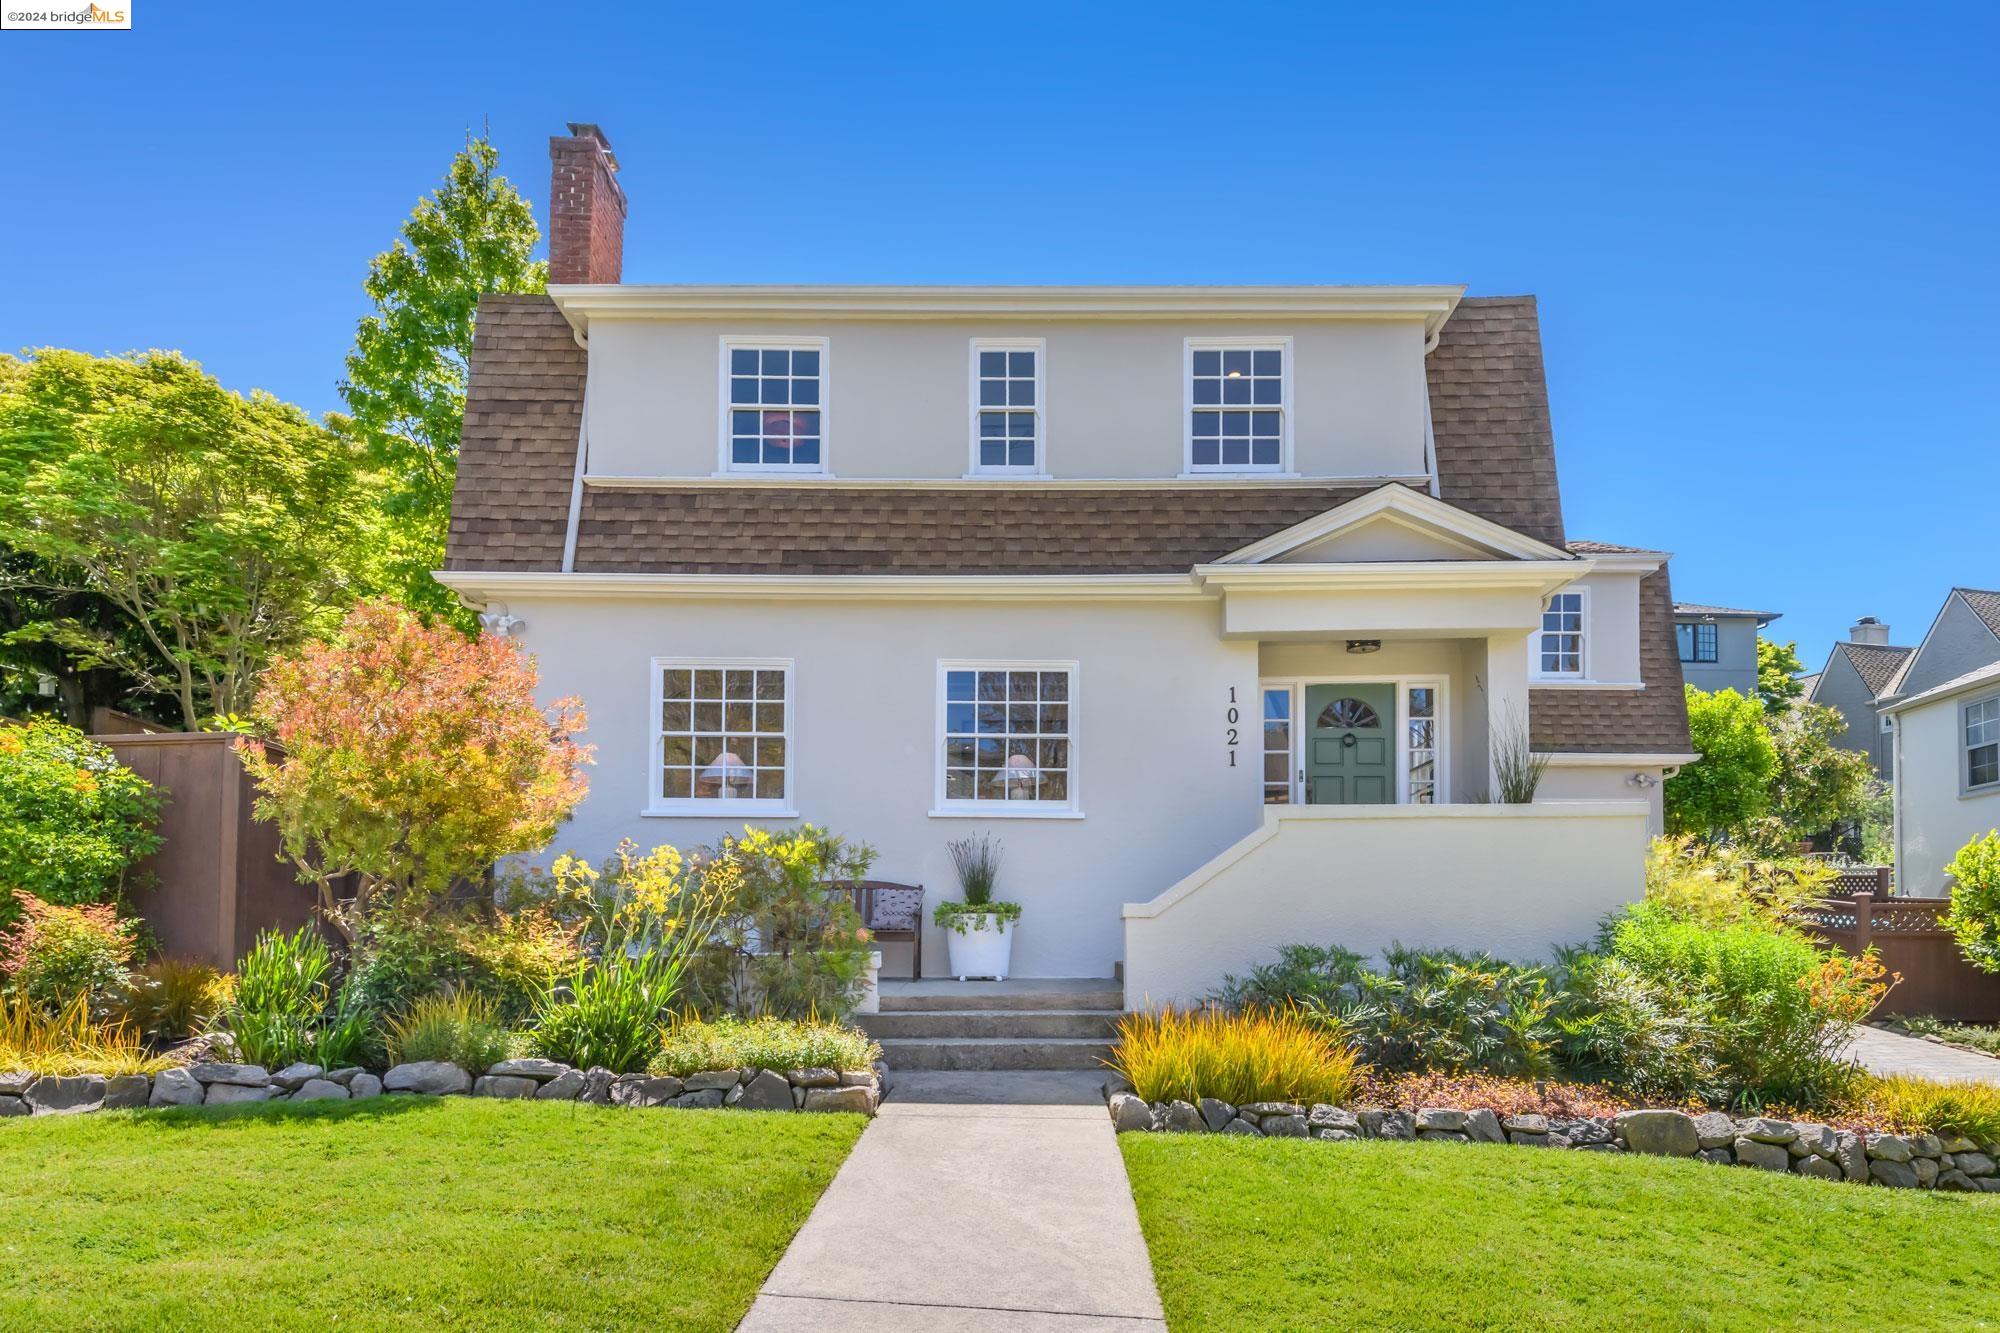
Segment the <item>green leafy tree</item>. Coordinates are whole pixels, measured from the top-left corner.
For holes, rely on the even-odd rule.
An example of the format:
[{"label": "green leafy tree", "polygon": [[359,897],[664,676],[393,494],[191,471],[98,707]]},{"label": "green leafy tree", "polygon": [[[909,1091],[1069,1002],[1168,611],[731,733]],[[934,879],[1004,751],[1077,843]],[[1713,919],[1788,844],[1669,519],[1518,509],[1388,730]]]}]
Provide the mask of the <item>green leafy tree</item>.
[{"label": "green leafy tree", "polygon": [[[258,672],[275,652],[329,628],[373,579],[375,509],[358,451],[295,407],[260,392],[245,398],[226,390],[197,364],[171,351],[104,357],[44,348],[7,368],[0,397],[0,547],[28,558],[23,585],[44,599],[16,640],[60,648],[78,671],[109,665],[170,700],[179,725],[187,729],[246,706]],[[63,598],[82,594],[86,605],[62,609]]]},{"label": "green leafy tree", "polygon": [[1774,714],[1785,712],[1802,694],[1803,686],[1799,678],[1804,668],[1796,650],[1796,642],[1778,643],[1760,636],[1757,640],[1758,692],[1767,711]]},{"label": "green leafy tree", "polygon": [[159,808],[159,793],[143,778],[120,764],[111,750],[52,718],[38,717],[24,726],[0,728],[0,924],[11,922],[17,909],[7,889],[23,890],[58,906],[107,903],[121,898],[134,865],[161,845],[155,831]]},{"label": "green leafy tree", "polygon": [[1835,825],[1859,820],[1865,812],[1872,769],[1865,755],[1834,744],[1847,729],[1845,718],[1834,708],[1816,705],[1797,705],[1770,719],[1768,727],[1778,761],[1771,789],[1770,819],[1776,823],[1778,836],[1771,841],[1790,843],[1827,834]]},{"label": "green leafy tree", "polygon": [[1778,756],[1767,726],[1761,702],[1727,689],[1710,693],[1686,686],[1691,743],[1702,759],[1684,767],[1663,785],[1665,820],[1668,831],[1711,838],[1742,833],[1766,812],[1770,804],[1770,785],[1778,770]]},{"label": "green leafy tree", "polygon": [[1950,906],[1941,923],[1952,932],[1969,962],[1987,972],[2000,972],[2000,829],[1965,844],[1946,867],[1952,883]]},{"label": "green leafy tree", "polygon": [[497,170],[498,155],[489,138],[471,138],[453,160],[442,186],[418,204],[393,246],[373,259],[364,287],[375,308],[359,325],[341,389],[351,416],[343,420],[390,478],[391,566],[404,602],[421,613],[444,615],[469,626],[469,615],[429,573],[442,564],[464,407],[477,301],[486,293],[540,292],[546,285],[546,264],[530,258],[540,238],[530,205]]}]

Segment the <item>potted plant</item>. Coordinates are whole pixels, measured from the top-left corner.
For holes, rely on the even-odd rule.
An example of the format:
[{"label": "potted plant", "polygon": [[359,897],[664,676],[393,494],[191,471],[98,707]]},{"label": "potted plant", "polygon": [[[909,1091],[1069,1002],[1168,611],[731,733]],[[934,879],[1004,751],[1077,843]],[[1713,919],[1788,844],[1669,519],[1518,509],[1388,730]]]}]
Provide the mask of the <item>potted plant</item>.
[{"label": "potted plant", "polygon": [[1001,857],[1001,848],[988,834],[975,838],[965,838],[948,844],[961,885],[964,900],[939,902],[934,910],[934,923],[947,929],[951,972],[962,981],[976,976],[1004,980],[1009,974],[1013,928],[1021,914],[1020,904],[994,900],[992,896]]}]

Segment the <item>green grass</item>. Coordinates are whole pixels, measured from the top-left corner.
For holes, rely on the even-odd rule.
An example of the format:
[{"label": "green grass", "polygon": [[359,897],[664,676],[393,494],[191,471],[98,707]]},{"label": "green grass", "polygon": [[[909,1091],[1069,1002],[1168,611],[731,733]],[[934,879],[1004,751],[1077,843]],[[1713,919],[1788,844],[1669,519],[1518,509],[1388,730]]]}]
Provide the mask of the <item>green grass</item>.
[{"label": "green grass", "polygon": [[733,1328],[864,1127],[860,1116],[649,1110],[471,1099],[376,1098],[368,1102],[127,1113],[0,1122],[0,1328],[400,1327],[405,1328]]},{"label": "green grass", "polygon": [[1496,1146],[1249,1140],[1216,1136],[1131,1134],[1119,1138],[1171,1329],[1773,1329],[1820,1328],[1977,1329],[2000,1325],[2000,1196],[1941,1195],[1816,1181],[1694,1162]]},{"label": "green grass", "polygon": [[2000,1026],[1956,1023],[1927,1016],[1908,1016],[1895,1020],[1918,1036],[1936,1036],[1951,1044],[1970,1048],[1992,1055],[2000,1056]]}]

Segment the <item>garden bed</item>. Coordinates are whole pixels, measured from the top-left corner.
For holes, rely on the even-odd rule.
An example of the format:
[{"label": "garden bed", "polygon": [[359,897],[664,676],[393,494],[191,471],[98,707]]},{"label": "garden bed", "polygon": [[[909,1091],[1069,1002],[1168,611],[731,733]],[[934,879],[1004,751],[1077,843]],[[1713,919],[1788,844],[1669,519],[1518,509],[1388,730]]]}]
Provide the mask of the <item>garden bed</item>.
[{"label": "garden bed", "polygon": [[2000,1193],[2000,1143],[1978,1142],[1961,1135],[1875,1133],[1761,1116],[1737,1119],[1719,1111],[1691,1112],[1678,1109],[1632,1109],[1605,1116],[1552,1117],[1540,1114],[1503,1115],[1485,1107],[1430,1107],[1407,1109],[1268,1102],[1237,1106],[1212,1098],[1147,1103],[1120,1078],[1103,1085],[1109,1112],[1118,1133],[1185,1133],[1316,1140],[1331,1143],[1365,1140],[1430,1141],[1672,1156],[1820,1178],[1895,1187]]},{"label": "garden bed", "polygon": [[605,1068],[578,1069],[549,1059],[527,1058],[502,1061],[478,1076],[445,1060],[397,1064],[379,1075],[357,1067],[330,1070],[299,1063],[273,1073],[258,1065],[208,1062],[162,1070],[156,1074],[40,1076],[22,1072],[0,1072],[0,1118],[129,1109],[287,1101],[302,1102],[359,1100],[386,1095],[453,1095],[643,1107],[853,1112],[871,1117],[880,1103],[886,1066],[847,1070],[820,1068],[778,1070],[754,1068],[695,1071],[684,1076],[641,1073],[616,1074]]}]

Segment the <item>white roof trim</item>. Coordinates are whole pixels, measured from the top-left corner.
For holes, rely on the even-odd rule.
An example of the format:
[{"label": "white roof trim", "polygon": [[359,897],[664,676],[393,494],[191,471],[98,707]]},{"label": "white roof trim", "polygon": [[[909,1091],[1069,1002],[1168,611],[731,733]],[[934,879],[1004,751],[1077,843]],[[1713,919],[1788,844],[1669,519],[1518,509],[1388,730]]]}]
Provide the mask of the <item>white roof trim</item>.
[{"label": "white roof trim", "polygon": [[592,317],[637,318],[917,319],[1002,318],[1066,319],[1259,318],[1394,320],[1421,319],[1428,337],[1441,330],[1466,291],[1462,284],[1403,285],[1185,286],[991,286],[551,284],[547,292],[578,334],[586,334]]},{"label": "white roof trim", "polygon": [[1395,561],[1319,564],[1310,563],[1198,564],[1192,572],[1199,586],[1227,591],[1318,592],[1363,589],[1527,588],[1546,595],[1590,573],[1595,566],[1591,560],[1566,558],[1559,560],[1446,561]]},{"label": "white roof trim", "polygon": [[1995,662],[1942,683],[1920,693],[1890,702],[1885,698],[1876,700],[1876,712],[1881,713],[1899,713],[1920,705],[1994,684],[2000,684],[2000,662]]},{"label": "white roof trim", "polygon": [[1204,592],[1188,574],[993,576],[929,575],[748,575],[447,570],[434,572],[433,577],[465,598],[482,602],[514,597],[599,598],[809,599],[832,598],[872,600],[1110,600],[1211,599],[1217,594]]},{"label": "white roof trim", "polygon": [[691,476],[586,474],[582,482],[590,489],[641,490],[671,490],[695,488],[738,489],[757,487],[789,487],[811,489],[916,489],[977,490],[1012,489],[1040,491],[1079,489],[1100,490],[1168,490],[1311,489],[1376,487],[1391,483],[1425,484],[1427,476],[1338,475],[1281,477],[1232,474],[1201,474],[1190,477],[1075,477],[1004,474],[947,477],[791,476],[782,473],[734,474]]},{"label": "white roof trim", "polygon": [[1463,548],[1468,546],[1523,561],[1573,561],[1579,558],[1559,548],[1528,537],[1417,490],[1398,485],[1386,485],[1222,557],[1218,565],[1249,565],[1269,562],[1286,553],[1329,538],[1340,532],[1386,518],[1436,535]]},{"label": "white roof trim", "polygon": [[1566,752],[1542,752],[1551,767],[1671,767],[1682,766],[1696,762],[1701,756],[1696,753],[1657,753],[1637,752],[1615,753]]}]

